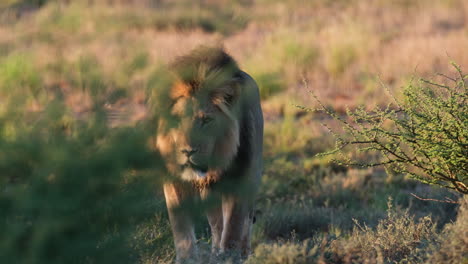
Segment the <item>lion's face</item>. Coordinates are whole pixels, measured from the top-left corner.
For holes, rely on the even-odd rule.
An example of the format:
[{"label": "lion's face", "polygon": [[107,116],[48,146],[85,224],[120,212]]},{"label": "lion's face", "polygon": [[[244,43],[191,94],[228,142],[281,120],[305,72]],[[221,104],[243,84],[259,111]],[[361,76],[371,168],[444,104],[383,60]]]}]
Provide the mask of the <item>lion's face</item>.
[{"label": "lion's face", "polygon": [[168,161],[171,170],[182,176],[186,180],[201,180],[211,173],[219,172],[227,168],[235,155],[239,144],[239,129],[237,120],[232,111],[233,106],[226,101],[226,97],[233,97],[232,88],[228,85],[222,85],[208,89],[200,89],[194,93],[188,85],[179,83],[173,86],[171,92],[171,105],[168,119],[160,122],[157,144],[162,153]]}]

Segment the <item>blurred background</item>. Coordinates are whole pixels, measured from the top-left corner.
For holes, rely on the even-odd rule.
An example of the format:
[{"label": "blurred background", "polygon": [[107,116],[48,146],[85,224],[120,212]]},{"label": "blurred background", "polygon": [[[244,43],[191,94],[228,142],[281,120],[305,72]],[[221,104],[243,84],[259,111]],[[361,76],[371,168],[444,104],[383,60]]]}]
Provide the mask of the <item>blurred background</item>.
[{"label": "blurred background", "polygon": [[[468,209],[461,211],[465,218],[447,225],[456,219],[458,204],[423,201],[410,194],[434,199],[458,201],[459,194],[420,183],[401,175],[388,176],[382,168],[350,168],[329,162],[334,156],[315,157],[334,146],[334,138],[322,122],[333,128],[336,124],[323,115],[309,113],[295,106],[317,107],[310,90],[327,106],[341,113],[361,105],[366,109],[387,104],[392,96],[402,97],[402,88],[420,77],[429,79],[438,78],[438,73],[453,77],[456,72],[449,62],[454,61],[464,69],[468,68],[468,2],[463,0],[195,0],[2,0],[0,4],[0,114],[2,137],[0,144],[0,208],[5,212],[0,229],[0,263],[63,263],[69,261],[80,263],[170,263],[175,257],[159,182],[154,179],[155,171],[162,171],[164,167],[144,143],[155,129],[148,123],[154,116],[147,104],[148,90],[158,84],[161,68],[173,59],[200,45],[223,46],[259,84],[265,119],[265,169],[254,230],[252,263],[388,263],[409,261],[415,263],[467,260],[466,222]],[[207,223],[202,221],[197,229],[201,245],[210,243]],[[77,184],[83,188],[70,197],[67,191]],[[70,171],[86,171],[76,176],[69,186]],[[366,160],[373,158],[361,153],[352,153],[355,157]],[[110,203],[96,204],[92,200],[102,198]],[[95,230],[86,229],[100,218]],[[128,211],[136,203],[145,206]],[[102,173],[111,176],[100,179]]]}]

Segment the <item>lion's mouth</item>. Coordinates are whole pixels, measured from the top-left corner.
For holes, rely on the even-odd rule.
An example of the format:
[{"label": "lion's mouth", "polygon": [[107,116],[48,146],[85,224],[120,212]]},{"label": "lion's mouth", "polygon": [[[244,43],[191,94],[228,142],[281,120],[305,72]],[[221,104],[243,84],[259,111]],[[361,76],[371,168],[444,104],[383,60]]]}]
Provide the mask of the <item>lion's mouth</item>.
[{"label": "lion's mouth", "polygon": [[189,161],[182,166],[183,171],[184,170],[186,169],[190,169],[194,171],[199,177],[205,177],[207,172],[208,172],[208,168],[206,167],[200,166],[190,161]]},{"label": "lion's mouth", "polygon": [[183,169],[188,168],[189,168],[200,171],[200,172],[205,173],[208,171],[208,168],[201,166],[198,165],[190,161],[189,161],[183,165],[182,166]]}]

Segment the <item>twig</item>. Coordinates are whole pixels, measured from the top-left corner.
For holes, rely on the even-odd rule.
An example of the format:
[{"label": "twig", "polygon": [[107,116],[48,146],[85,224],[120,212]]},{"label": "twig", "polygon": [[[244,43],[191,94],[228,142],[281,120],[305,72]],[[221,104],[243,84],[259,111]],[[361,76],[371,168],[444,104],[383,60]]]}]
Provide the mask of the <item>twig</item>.
[{"label": "twig", "polygon": [[453,199],[446,197],[445,196],[445,200],[434,199],[430,198],[422,198],[418,196],[413,193],[411,193],[411,195],[420,200],[425,201],[432,201],[444,203],[457,204],[461,204],[458,202],[453,200]]},{"label": "twig", "polygon": [[437,75],[441,76],[454,82],[457,82],[457,79],[451,77],[445,74],[441,73],[437,73]]}]

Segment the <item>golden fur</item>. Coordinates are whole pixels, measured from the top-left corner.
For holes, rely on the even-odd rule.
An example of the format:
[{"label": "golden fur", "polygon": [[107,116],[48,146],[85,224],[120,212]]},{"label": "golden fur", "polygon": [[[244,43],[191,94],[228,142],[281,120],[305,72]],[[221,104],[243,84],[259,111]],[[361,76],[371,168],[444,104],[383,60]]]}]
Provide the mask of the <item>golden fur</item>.
[{"label": "golden fur", "polygon": [[168,106],[159,121],[156,147],[165,159],[168,168],[173,178],[165,184],[164,189],[176,247],[178,261],[196,258],[196,252],[192,221],[189,215],[182,210],[175,210],[184,199],[193,199],[196,195],[206,199],[214,198],[217,204],[206,212],[212,230],[213,242],[213,253],[239,252],[245,256],[250,251],[250,232],[253,216],[253,201],[261,176],[263,136],[263,119],[260,104],[258,88],[252,78],[240,70],[234,60],[221,49],[201,47],[175,61],[170,67],[174,80],[160,97],[161,105]]}]

